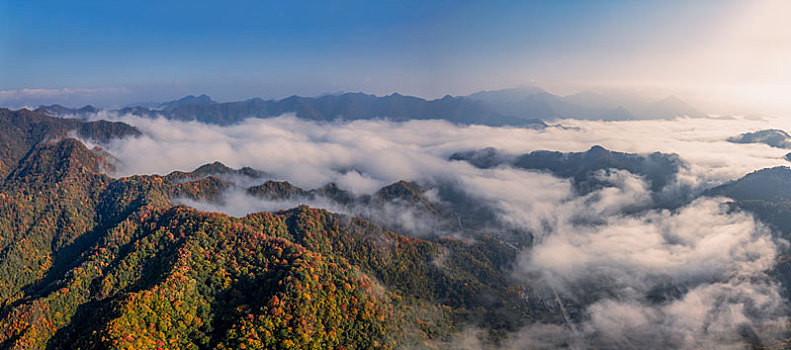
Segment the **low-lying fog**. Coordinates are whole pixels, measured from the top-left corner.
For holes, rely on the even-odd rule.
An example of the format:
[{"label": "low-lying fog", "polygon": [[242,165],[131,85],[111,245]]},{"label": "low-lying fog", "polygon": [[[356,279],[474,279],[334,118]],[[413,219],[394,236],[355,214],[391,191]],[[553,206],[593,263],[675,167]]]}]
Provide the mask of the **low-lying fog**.
[{"label": "low-lying fog", "polygon": [[[535,238],[533,245],[522,249],[514,275],[582,306],[582,316],[566,325],[534,324],[513,335],[509,343],[515,348],[530,345],[552,347],[555,339],[572,339],[576,347],[683,348],[741,347],[741,337],[757,337],[768,344],[787,328],[786,305],[779,284],[766,274],[788,244],[748,214],[728,211],[723,198],[698,198],[672,210],[656,208],[649,184],[641,177],[622,170],[597,174],[612,185],[580,195],[569,180],[505,165],[481,170],[464,161],[448,160],[453,153],[491,147],[512,155],[538,150],[582,152],[597,144],[614,151],[641,153],[676,153],[687,164],[662,191],[670,196],[679,188],[690,189],[694,193],[762,168],[787,164],[783,157],[789,151],[760,144],[736,144],[725,141],[728,137],[761,129],[790,127],[780,120],[735,118],[679,118],[671,120],[608,122],[564,120],[544,130],[505,127],[459,126],[440,121],[366,121],[317,123],[286,116],[270,119],[249,119],[240,124],[226,127],[206,124],[103,114],[97,117],[124,121],[142,130],[144,137],[116,141],[105,148],[120,161],[114,176],[190,171],[203,164],[218,161],[234,168],[249,166],[309,190],[331,182],[357,194],[369,194],[397,180],[415,181],[431,192],[436,184],[449,183],[495,210],[501,228],[530,232]],[[274,202],[256,199],[239,191],[227,194],[226,205],[184,201],[200,209],[220,211],[237,216],[256,211],[286,209],[302,203],[298,200]],[[421,225],[419,217],[395,210],[385,213],[392,220],[411,221],[415,232],[432,226]],[[315,201],[308,204],[336,211],[348,210],[327,202]],[[464,341],[464,346],[475,346],[474,342]]]}]

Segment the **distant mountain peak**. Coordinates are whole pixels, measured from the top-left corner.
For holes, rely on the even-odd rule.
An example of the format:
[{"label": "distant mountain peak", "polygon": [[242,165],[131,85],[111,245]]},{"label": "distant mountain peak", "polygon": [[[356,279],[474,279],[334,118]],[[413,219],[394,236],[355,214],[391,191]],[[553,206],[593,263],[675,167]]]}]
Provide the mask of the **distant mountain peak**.
[{"label": "distant mountain peak", "polygon": [[251,178],[262,178],[267,176],[267,173],[248,167],[237,169],[232,168],[219,161],[215,161],[215,162],[204,164],[188,174],[189,176],[194,177],[221,176],[221,175],[244,176]]},{"label": "distant mountain peak", "polygon": [[80,108],[71,108],[58,104],[54,104],[50,105],[42,105],[38,107],[35,111],[41,113],[53,116],[62,117],[66,116],[81,117],[98,112],[98,109],[90,105],[86,105]]},{"label": "distant mountain peak", "polygon": [[488,91],[483,91],[471,94],[467,98],[482,102],[490,109],[501,114],[521,117],[550,118],[567,118],[597,120],[667,119],[679,116],[701,117],[706,115],[677,97],[672,95],[658,101],[652,101],[641,97],[637,94],[619,93],[612,93],[587,90],[563,97],[538,88],[529,87]]},{"label": "distant mountain peak", "polygon": [[218,103],[214,101],[206,94],[202,94],[198,96],[188,95],[176,100],[165,102],[159,105],[159,107],[168,110],[176,108],[181,106],[196,105],[203,106],[210,105]]},{"label": "distant mountain peak", "polygon": [[233,170],[233,169],[218,161],[213,161],[215,162],[205,164],[197,168],[194,172],[197,173],[207,173],[220,174],[229,172]]},{"label": "distant mountain peak", "polygon": [[663,118],[661,119],[671,118],[679,116],[696,117],[702,117],[706,115],[676,96],[671,95],[648,106],[643,113],[648,116],[654,118]]},{"label": "distant mountain peak", "polygon": [[510,88],[497,90],[484,90],[469,95],[466,97],[473,99],[488,102],[496,102],[500,103],[505,102],[512,102],[521,100],[532,95],[536,95],[549,94],[541,88],[529,86],[529,87]]},{"label": "distant mountain peak", "polygon": [[611,152],[602,146],[598,145],[597,145],[595,145],[591,147],[586,153],[608,153]]},{"label": "distant mountain peak", "polygon": [[250,187],[247,189],[247,193],[255,197],[264,198],[271,200],[283,200],[303,196],[301,197],[308,196],[308,192],[294,185],[287,181],[277,181],[269,180],[262,184],[257,186]]}]

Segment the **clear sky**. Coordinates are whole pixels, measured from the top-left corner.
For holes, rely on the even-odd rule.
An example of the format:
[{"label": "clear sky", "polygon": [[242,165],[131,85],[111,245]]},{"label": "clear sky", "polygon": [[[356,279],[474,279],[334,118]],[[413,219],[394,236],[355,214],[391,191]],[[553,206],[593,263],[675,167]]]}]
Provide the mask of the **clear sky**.
[{"label": "clear sky", "polygon": [[591,87],[655,87],[699,95],[703,91],[715,91],[717,96],[748,93],[779,98],[790,83],[791,25],[786,24],[791,2],[771,1],[308,1],[27,1],[0,0],[0,102],[48,99],[75,105],[88,101],[103,105],[167,100],[187,94],[207,93],[219,101],[255,97],[278,98],[294,94],[311,95],[342,91],[360,91],[378,94],[400,93],[429,97],[524,85],[539,85],[561,94]]}]

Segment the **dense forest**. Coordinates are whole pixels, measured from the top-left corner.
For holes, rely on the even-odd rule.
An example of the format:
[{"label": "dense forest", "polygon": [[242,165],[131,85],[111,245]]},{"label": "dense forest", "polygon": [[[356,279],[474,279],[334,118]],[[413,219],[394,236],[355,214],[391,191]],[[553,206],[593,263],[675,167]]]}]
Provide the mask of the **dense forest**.
[{"label": "dense forest", "polygon": [[[217,162],[164,175],[107,176],[118,161],[100,147],[88,148],[86,144],[105,144],[116,138],[139,137],[140,131],[124,123],[55,118],[37,112],[0,110],[0,334],[0,349],[362,349],[377,348],[442,349],[459,347],[459,338],[473,333],[477,346],[513,345],[513,337],[537,323],[574,331],[573,325],[585,318],[584,302],[552,290],[515,273],[523,249],[535,246],[530,232],[499,230],[496,237],[488,234],[498,218],[492,207],[453,186],[438,185],[432,200],[418,182],[398,181],[367,195],[354,194],[332,183],[306,190],[252,168],[233,169]],[[585,152],[569,153],[539,151],[513,156],[491,148],[452,154],[449,159],[485,169],[504,165],[548,173],[568,180],[573,190],[585,197],[613,185],[599,175],[602,170],[619,169],[645,177],[653,202],[671,212],[700,196],[691,192],[663,201],[663,188],[689,165],[674,154],[633,154],[612,151],[596,146]],[[783,238],[790,236],[791,169],[780,167],[765,169],[705,191],[701,196],[727,196],[729,210],[751,212]],[[256,212],[238,217],[195,209],[188,203],[214,203],[222,207],[234,191],[256,200],[284,203],[330,203],[346,215],[300,205],[287,210]],[[645,296],[659,306],[684,294],[685,285],[661,284]],[[407,212],[434,225],[416,229],[381,214]],[[787,292],[791,283],[789,265],[783,261],[768,272]],[[561,337],[554,347],[575,347],[574,338]],[[591,284],[594,293],[607,295],[608,289]],[[745,335],[745,345],[761,344]]]},{"label": "dense forest", "polygon": [[[113,164],[101,149],[87,149],[80,141],[68,137],[73,129],[85,138],[136,137],[136,129],[120,123],[90,123],[44,116],[31,112],[2,110],[4,180],[0,189],[0,348],[20,349],[103,348],[266,349],[440,347],[466,326],[487,329],[486,341],[495,343],[533,317],[552,317],[548,309],[526,297],[530,292],[507,273],[517,251],[487,236],[473,241],[451,238],[425,240],[403,236],[361,219],[303,206],[282,212],[253,214],[240,218],[200,211],[172,203],[172,198],[216,199],[228,183],[211,175],[231,171],[217,162],[190,172],[113,179],[102,172]],[[300,192],[284,183],[267,182],[248,190],[255,195],[284,195]],[[380,190],[379,197],[405,196],[410,201],[421,201],[405,182]],[[251,169],[234,170],[261,176]],[[330,185],[319,190],[332,193]]]}]

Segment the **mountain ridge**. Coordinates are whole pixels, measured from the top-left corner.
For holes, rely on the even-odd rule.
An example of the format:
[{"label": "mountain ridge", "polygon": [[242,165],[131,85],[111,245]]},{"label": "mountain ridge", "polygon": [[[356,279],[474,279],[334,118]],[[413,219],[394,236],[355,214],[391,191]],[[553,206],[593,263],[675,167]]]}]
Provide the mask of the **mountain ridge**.
[{"label": "mountain ridge", "polygon": [[43,142],[67,138],[73,133],[80,137],[93,140],[99,143],[106,143],[115,138],[137,137],[142,135],[139,130],[127,124],[120,122],[113,122],[101,120],[97,121],[86,121],[77,119],[56,117],[49,116],[39,111],[31,111],[24,109],[14,111],[0,107],[0,177],[4,177],[16,167],[16,163],[24,157],[37,145]]},{"label": "mountain ridge", "polygon": [[[175,172],[167,176],[149,175],[114,179],[100,172],[103,153],[86,147],[73,137],[37,143],[2,182],[0,197],[0,323],[0,348],[18,349],[69,348],[237,348],[244,347],[297,348],[323,347],[386,348],[443,342],[470,324],[491,329],[489,340],[495,342],[547,309],[542,303],[525,301],[525,288],[506,272],[516,258],[516,252],[493,239],[481,237],[474,243],[451,238],[428,240],[406,237],[361,219],[303,206],[274,213],[261,212],[238,218],[200,211],[171,202],[174,197],[188,193],[195,198],[212,199],[227,183],[213,174],[245,175],[220,163],[210,163],[190,172]],[[414,185],[398,183],[388,191],[388,196],[416,196]]]},{"label": "mountain ridge", "polygon": [[[520,126],[538,128],[547,127],[543,120],[567,118],[609,120],[664,119],[680,116],[700,117],[706,115],[673,96],[657,101],[621,97],[591,92],[584,92],[564,97],[552,94],[536,87],[530,87],[479,92],[464,96],[446,96],[434,100],[394,93],[384,96],[379,96],[357,92],[350,92],[309,97],[293,95],[279,100],[256,98],[240,101],[216,103],[207,95],[189,95],[176,100],[160,103],[158,108],[153,109],[141,106],[124,107],[114,112],[153,118],[159,116],[175,120],[196,121],[221,125],[235,124],[247,118],[269,118],[291,113],[300,118],[318,121],[376,119],[386,119],[397,121],[420,119],[440,119],[459,124],[480,124],[492,126]],[[39,110],[58,116],[69,115],[84,116],[90,113],[90,109],[70,109],[57,105],[40,107]]]},{"label": "mountain ridge", "polygon": [[465,161],[479,168],[492,168],[501,165],[508,165],[518,168],[530,170],[546,171],[558,177],[571,179],[577,190],[584,194],[599,188],[608,182],[598,178],[599,172],[615,169],[620,170],[625,170],[635,175],[644,176],[654,192],[660,191],[667,185],[673,182],[679,171],[688,165],[677,155],[657,152],[646,154],[620,152],[608,150],[601,146],[596,145],[583,152],[562,152],[542,150],[538,150],[518,155],[509,154],[490,148],[455,153],[450,156],[449,160]]}]

